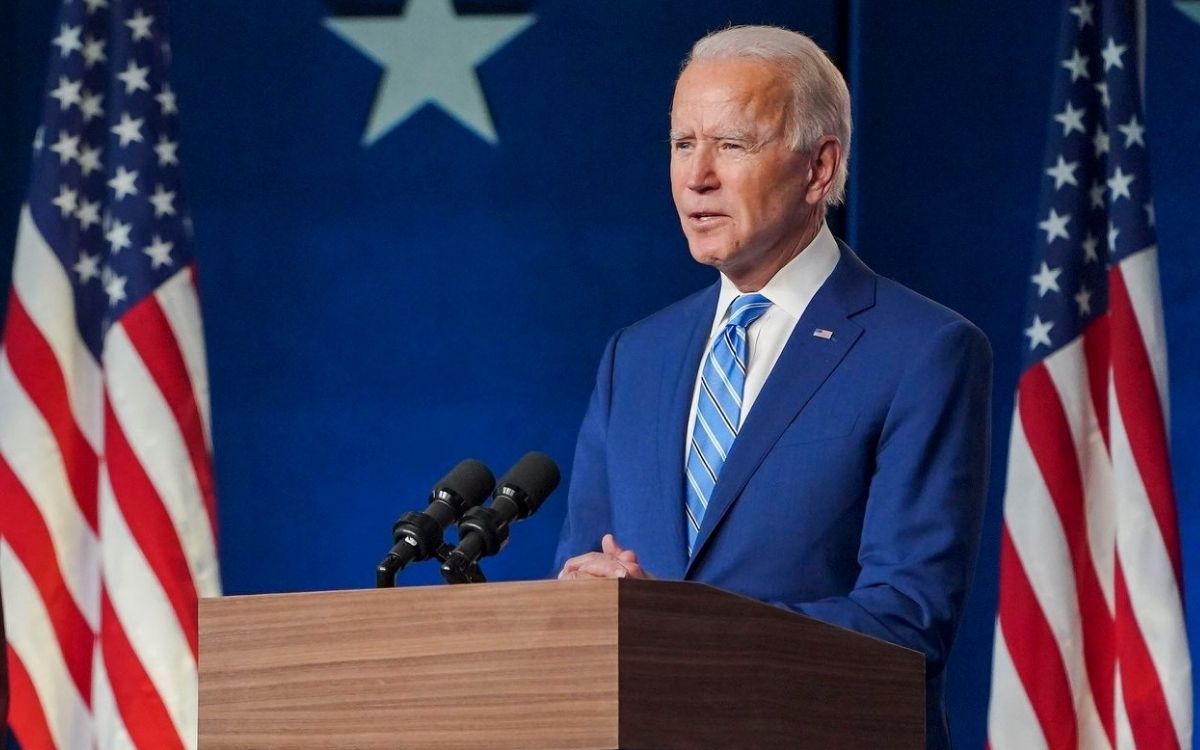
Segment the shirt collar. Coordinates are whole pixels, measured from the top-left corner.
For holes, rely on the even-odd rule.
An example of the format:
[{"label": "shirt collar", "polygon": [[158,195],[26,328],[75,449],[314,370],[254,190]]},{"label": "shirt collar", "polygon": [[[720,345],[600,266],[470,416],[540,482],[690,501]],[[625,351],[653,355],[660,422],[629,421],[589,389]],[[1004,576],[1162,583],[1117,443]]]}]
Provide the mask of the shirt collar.
[{"label": "shirt collar", "polygon": [[[773,303],[772,311],[777,308],[788,315],[794,321],[799,319],[813,297],[834,269],[840,256],[840,251],[834,238],[826,223],[822,223],[820,230],[808,245],[772,277],[759,292]],[[724,323],[730,303],[742,292],[722,273],[721,284],[713,327],[714,331]]]}]

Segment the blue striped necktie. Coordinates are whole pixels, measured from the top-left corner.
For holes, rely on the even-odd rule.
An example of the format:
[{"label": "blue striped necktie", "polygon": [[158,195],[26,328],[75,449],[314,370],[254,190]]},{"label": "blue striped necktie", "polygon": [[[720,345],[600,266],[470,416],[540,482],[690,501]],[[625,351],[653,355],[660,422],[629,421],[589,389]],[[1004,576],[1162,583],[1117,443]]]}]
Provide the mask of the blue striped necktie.
[{"label": "blue striped necktie", "polygon": [[759,293],[737,296],[730,305],[724,328],[715,339],[702,369],[694,424],[686,461],[686,511],[688,536],[688,553],[692,554],[702,520],[722,467],[738,433],[748,356],[747,327],[765,313],[772,303]]}]

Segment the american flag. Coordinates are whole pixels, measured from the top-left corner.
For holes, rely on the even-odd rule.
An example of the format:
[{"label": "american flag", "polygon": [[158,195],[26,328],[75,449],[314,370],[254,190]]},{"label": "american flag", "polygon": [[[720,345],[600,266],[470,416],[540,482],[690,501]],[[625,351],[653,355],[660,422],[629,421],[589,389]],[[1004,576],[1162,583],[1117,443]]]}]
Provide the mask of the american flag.
[{"label": "american flag", "polygon": [[1167,370],[1145,126],[1141,109],[1132,4],[1127,0],[1079,0],[1065,8],[1038,228],[1039,242],[1031,280],[1023,362],[1011,434],[1000,555],[1000,585],[988,729],[991,748],[1190,748],[1192,728],[1191,669],[1182,607],[1180,545],[1169,463]]},{"label": "american flag", "polygon": [[27,203],[22,206],[11,290],[0,357],[0,563],[12,699],[10,722],[23,748],[195,748],[197,727],[197,597],[219,594],[206,368],[188,216],[180,188],[176,99],[166,79],[170,52],[164,29],[164,7],[157,0],[65,0],[55,26],[42,123],[36,133]]}]

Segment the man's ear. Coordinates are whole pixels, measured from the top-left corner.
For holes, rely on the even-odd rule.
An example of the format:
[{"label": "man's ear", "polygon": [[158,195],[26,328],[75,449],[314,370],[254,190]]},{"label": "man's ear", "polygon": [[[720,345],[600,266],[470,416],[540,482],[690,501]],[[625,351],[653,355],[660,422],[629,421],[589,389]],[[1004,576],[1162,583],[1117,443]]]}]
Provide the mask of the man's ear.
[{"label": "man's ear", "polygon": [[814,206],[823,204],[827,196],[832,190],[835,177],[842,160],[842,149],[839,140],[834,136],[823,136],[816,143],[811,152],[810,173],[809,183],[805,198],[807,203]]}]

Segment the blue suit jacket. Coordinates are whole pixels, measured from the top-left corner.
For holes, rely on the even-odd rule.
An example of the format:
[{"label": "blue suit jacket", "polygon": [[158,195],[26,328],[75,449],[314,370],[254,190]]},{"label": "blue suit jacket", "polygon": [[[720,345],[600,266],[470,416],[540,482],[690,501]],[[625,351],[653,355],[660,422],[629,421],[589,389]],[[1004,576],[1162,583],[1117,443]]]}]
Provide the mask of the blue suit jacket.
[{"label": "blue suit jacket", "polygon": [[[702,581],[923,652],[927,660],[927,744],[934,748],[949,744],[942,705],[942,673],[973,571],[986,492],[990,425],[991,352],[984,335],[964,318],[869,270],[847,246],[840,244],[840,261],[804,313],[748,415],[722,469],[691,556],[687,555],[684,510],[685,435],[695,378],[714,317],[719,285],[711,286],[617,333],[608,344],[578,442],[558,562],[598,547],[601,536],[610,531],[656,577]],[[830,340],[814,336],[815,328],[834,332]]]}]

